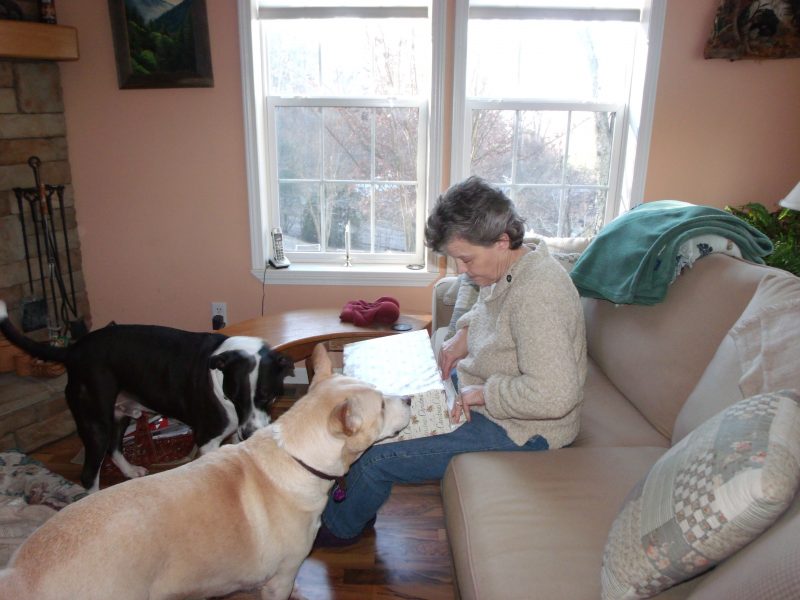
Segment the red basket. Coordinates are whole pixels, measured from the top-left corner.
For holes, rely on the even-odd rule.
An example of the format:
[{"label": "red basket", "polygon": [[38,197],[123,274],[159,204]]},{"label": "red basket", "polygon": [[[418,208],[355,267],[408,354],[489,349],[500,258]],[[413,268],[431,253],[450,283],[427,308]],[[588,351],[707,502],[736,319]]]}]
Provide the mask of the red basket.
[{"label": "red basket", "polygon": [[[175,421],[171,422],[165,417],[144,412],[136,421],[135,429],[124,436],[123,441],[123,455],[129,463],[150,469],[166,468],[186,463],[192,460],[196,454],[196,448],[193,434],[187,426]],[[122,476],[119,470],[108,456],[103,463],[102,470],[103,474]]]}]

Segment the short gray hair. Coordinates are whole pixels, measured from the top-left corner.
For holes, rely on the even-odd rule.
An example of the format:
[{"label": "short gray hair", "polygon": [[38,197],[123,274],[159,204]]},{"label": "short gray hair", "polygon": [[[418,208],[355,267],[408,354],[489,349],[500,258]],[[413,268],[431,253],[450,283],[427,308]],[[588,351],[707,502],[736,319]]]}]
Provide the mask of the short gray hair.
[{"label": "short gray hair", "polygon": [[489,184],[481,178],[473,176],[450,187],[444,194],[440,195],[428,220],[425,230],[425,242],[428,247],[439,253],[453,238],[462,238],[470,244],[489,247],[505,233],[509,236],[511,250],[521,247],[525,230],[524,219],[519,216],[513,203],[501,190]]}]

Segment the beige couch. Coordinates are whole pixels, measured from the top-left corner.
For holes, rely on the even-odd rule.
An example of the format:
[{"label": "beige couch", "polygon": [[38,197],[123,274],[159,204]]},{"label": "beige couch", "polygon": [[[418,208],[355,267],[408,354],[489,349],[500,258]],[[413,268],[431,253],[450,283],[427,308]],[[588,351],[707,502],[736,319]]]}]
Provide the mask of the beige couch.
[{"label": "beige couch", "polygon": [[[759,318],[765,308],[800,300],[800,277],[718,253],[699,260],[673,283],[664,302],[654,306],[614,305],[605,301],[584,299],[589,359],[580,435],[570,447],[541,453],[482,453],[462,455],[453,460],[441,485],[457,590],[461,598],[492,600],[533,599],[598,599],[601,595],[601,563],[610,528],[631,488],[670,447],[718,411],[746,397],[744,392],[787,382],[800,389],[800,329],[777,368],[782,381],[755,371],[742,362],[740,335],[758,336]],[[771,528],[710,571],[661,593],[657,598],[727,599],[800,598],[800,500],[796,500]],[[453,307],[442,301],[456,278],[450,277],[436,283],[434,302],[434,329],[448,325]],[[789,321],[800,327],[800,309],[796,303]]]}]

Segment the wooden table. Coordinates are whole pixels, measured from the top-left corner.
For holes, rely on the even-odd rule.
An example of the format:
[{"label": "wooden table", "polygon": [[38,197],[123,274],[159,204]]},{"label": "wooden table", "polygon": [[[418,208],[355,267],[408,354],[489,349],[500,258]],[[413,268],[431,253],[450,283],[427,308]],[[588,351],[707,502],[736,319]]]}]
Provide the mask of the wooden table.
[{"label": "wooden table", "polygon": [[[297,362],[308,359],[317,343],[326,343],[329,350],[341,351],[342,346],[348,343],[399,333],[389,325],[378,324],[367,327],[360,327],[339,320],[340,308],[325,308],[288,311],[247,320],[222,329],[218,332],[230,336],[240,335],[263,338],[271,348],[284,353]],[[430,333],[431,314],[401,314],[396,324],[407,324],[412,327],[409,331],[425,329]],[[312,372],[307,362],[306,366],[311,379]]]}]

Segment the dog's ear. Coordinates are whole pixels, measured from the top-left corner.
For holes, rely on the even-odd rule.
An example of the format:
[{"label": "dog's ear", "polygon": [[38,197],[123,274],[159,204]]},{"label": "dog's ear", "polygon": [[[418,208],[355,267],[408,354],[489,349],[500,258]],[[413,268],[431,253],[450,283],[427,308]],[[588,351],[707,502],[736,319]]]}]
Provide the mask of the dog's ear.
[{"label": "dog's ear", "polygon": [[208,365],[210,369],[217,369],[223,372],[222,390],[226,397],[234,404],[239,422],[243,423],[249,419],[252,409],[252,402],[250,382],[248,375],[256,366],[256,359],[251,355],[239,350],[232,350],[217,354],[209,358]]},{"label": "dog's ear", "polygon": [[315,375],[315,376],[326,376],[332,374],[332,364],[329,356],[324,344],[319,343],[315,347],[312,354],[312,363]]},{"label": "dog's ear", "polygon": [[255,358],[250,355],[239,350],[231,350],[210,356],[208,364],[209,368],[224,371],[236,363],[241,363],[247,367],[249,373],[255,366]]},{"label": "dog's ear", "polygon": [[294,376],[294,361],[287,355],[270,349],[269,355],[275,365],[275,370],[283,377],[290,376]]},{"label": "dog's ear", "polygon": [[215,369],[223,371],[225,367],[229,362],[232,359],[233,351],[230,351],[210,356],[208,362],[208,369]]},{"label": "dog's ear", "polygon": [[331,430],[335,435],[348,437],[353,435],[358,432],[362,424],[362,418],[354,411],[352,401],[348,399],[336,406],[330,416],[330,424]]}]

